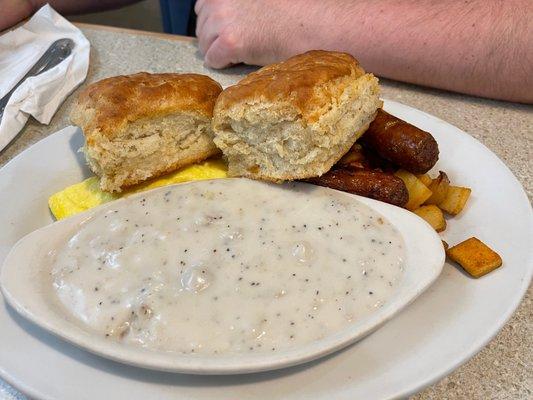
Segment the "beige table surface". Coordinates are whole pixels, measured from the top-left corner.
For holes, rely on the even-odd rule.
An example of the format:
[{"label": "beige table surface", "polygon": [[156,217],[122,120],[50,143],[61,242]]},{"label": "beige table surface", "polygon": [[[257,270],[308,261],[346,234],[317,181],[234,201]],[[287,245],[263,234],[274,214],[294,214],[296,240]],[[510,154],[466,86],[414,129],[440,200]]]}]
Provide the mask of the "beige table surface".
[{"label": "beige table surface", "polygon": [[[510,168],[524,187],[531,202],[532,188],[532,177],[533,107],[524,105],[487,100],[399,83],[382,79],[382,97],[409,105],[434,115],[464,130],[483,143],[502,159]],[[447,377],[413,397],[415,399],[531,399],[533,388],[533,311],[531,299],[532,291],[530,287],[523,302],[503,329],[485,348],[468,362]],[[91,82],[110,76],[141,71],[156,72],[186,72],[191,71],[207,73],[224,85],[232,84],[250,68],[240,67],[222,71],[207,70],[203,65],[201,57],[193,40],[174,36],[79,24],[91,44],[91,59],[90,68],[86,82]],[[61,107],[47,127],[31,119],[23,131],[0,155],[0,166],[32,144],[69,124],[68,115],[75,93]],[[0,399],[24,399],[22,395],[0,380]]]}]

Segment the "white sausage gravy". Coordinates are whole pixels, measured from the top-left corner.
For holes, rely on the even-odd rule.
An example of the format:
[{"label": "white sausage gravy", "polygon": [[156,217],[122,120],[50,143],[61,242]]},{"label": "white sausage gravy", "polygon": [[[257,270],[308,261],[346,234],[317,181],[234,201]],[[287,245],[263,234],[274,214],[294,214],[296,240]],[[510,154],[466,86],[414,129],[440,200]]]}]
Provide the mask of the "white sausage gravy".
[{"label": "white sausage gravy", "polygon": [[274,185],[242,179],[229,179],[198,182],[153,190],[115,203],[86,221],[51,254],[50,286],[62,307],[89,329],[109,339],[157,350],[182,353],[219,354],[254,352],[273,352],[307,344],[342,330],[384,304],[394,292],[402,277],[404,253],[403,240],[395,228],[377,212],[342,193],[301,183]]}]

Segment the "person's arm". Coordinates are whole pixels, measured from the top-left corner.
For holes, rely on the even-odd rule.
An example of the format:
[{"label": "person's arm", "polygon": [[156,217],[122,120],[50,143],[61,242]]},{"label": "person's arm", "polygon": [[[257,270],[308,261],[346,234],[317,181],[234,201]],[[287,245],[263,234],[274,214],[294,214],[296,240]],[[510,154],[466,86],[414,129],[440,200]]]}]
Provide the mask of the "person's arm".
[{"label": "person's arm", "polygon": [[141,0],[0,0],[0,32],[8,28],[29,17],[41,7],[48,3],[58,11],[63,14],[76,14],[106,10],[118,8]]},{"label": "person's arm", "polygon": [[533,102],[533,27],[533,3],[529,0],[344,0],[198,0],[196,7],[198,18],[197,34],[201,51],[205,54],[205,61],[208,66],[219,68],[241,62],[249,64],[264,65],[310,49],[324,49],[345,51],[355,56],[366,70],[387,78],[486,97],[529,103]]}]

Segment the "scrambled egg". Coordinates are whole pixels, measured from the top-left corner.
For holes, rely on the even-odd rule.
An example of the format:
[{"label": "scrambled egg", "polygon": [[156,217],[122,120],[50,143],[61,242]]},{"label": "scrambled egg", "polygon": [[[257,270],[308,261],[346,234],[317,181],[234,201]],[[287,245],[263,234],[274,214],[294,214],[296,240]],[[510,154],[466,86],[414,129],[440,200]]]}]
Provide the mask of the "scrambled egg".
[{"label": "scrambled egg", "polygon": [[199,164],[192,165],[158,178],[149,181],[135,186],[118,194],[113,194],[102,191],[99,187],[99,181],[98,177],[92,177],[81,182],[68,187],[61,191],[54,194],[49,198],[48,203],[50,210],[57,220],[62,219],[87,210],[94,207],[130,194],[172,184],[190,181],[221,178],[227,177],[227,169],[226,165],[223,161],[219,160],[209,160]]}]

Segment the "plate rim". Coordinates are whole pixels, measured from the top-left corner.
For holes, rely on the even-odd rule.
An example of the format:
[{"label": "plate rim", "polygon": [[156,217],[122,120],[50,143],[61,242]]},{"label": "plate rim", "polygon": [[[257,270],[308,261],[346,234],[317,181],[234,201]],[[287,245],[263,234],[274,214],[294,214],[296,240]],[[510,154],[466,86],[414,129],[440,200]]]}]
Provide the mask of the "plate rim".
[{"label": "plate rim", "polygon": [[[489,342],[499,333],[510,319],[516,310],[522,302],[531,283],[533,275],[533,268],[531,265],[525,275],[525,279],[522,280],[519,292],[519,296],[515,296],[513,301],[507,308],[505,313],[501,314],[498,320],[498,328],[494,331],[478,339],[475,346],[465,352],[466,356],[460,361],[455,364],[443,369],[433,379],[429,378],[419,385],[414,385],[412,389],[405,393],[405,396],[410,396],[417,393],[423,389],[444,378],[473,358],[477,354],[486,347]],[[530,221],[529,228],[533,231],[532,220],[533,209],[523,186],[508,166],[503,161],[500,157],[493,152],[484,144],[460,128],[433,115],[413,107],[391,100],[387,100],[384,104],[384,109],[387,108],[387,103],[394,107],[403,108],[407,111],[417,111],[426,118],[438,124],[444,123],[454,127],[457,133],[466,138],[475,145],[481,148],[489,153],[506,173],[511,176],[520,189],[520,194],[522,197],[522,201],[529,203],[530,207]],[[530,259],[533,254],[530,253]]]},{"label": "plate rim", "polygon": [[[532,252],[526,257],[526,269],[518,291],[506,308],[505,312],[501,313],[497,321],[497,329],[483,336],[478,334],[478,338],[468,351],[463,351],[464,356],[456,359],[439,369],[437,373],[433,373],[427,379],[419,380],[408,386],[404,386],[401,391],[397,389],[390,394],[392,398],[411,395],[440,380],[468,361],[479,352],[498,334],[508,321],[522,301],[531,283],[533,273]],[[416,113],[418,118],[423,118],[434,124],[444,124],[452,128],[454,135],[458,134],[491,156],[493,160],[497,162],[498,169],[503,169],[512,178],[514,183],[519,189],[521,200],[529,204],[529,218],[528,229],[533,232],[533,218],[531,205],[523,186],[510,169],[502,160],[485,145],[460,128],[435,116],[411,106],[391,100],[384,99],[384,108],[394,114],[399,113]],[[0,365],[0,377],[18,390],[32,397],[50,399],[32,386],[15,379]],[[0,174],[9,166],[19,160],[27,150],[40,143],[48,140],[67,131],[74,127],[68,126],[51,134],[28,147],[7,162],[0,169]],[[401,118],[409,120],[405,115]]]}]

